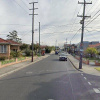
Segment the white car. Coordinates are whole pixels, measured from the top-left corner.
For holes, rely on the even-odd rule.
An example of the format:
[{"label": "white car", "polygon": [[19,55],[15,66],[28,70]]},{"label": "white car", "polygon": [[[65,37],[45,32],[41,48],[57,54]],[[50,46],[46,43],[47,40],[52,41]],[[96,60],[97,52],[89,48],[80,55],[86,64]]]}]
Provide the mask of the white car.
[{"label": "white car", "polygon": [[64,60],[62,61],[67,61],[67,54],[63,53],[62,52],[59,56],[59,61]]}]

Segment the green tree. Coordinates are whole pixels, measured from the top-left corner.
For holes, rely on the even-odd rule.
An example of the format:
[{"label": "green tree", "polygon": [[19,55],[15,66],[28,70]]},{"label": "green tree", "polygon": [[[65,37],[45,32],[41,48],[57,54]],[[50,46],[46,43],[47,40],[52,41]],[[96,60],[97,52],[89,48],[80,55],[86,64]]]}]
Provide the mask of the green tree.
[{"label": "green tree", "polygon": [[[39,45],[38,44],[34,44],[33,48],[34,46],[34,52],[36,55],[39,49]],[[32,49],[32,44],[30,47],[31,51]]]},{"label": "green tree", "polygon": [[8,32],[11,34],[7,35],[7,39],[12,40],[16,42],[21,43],[22,42],[20,37],[19,39],[18,36],[18,32],[15,30],[11,31],[13,32]]},{"label": "green tree", "polygon": [[88,47],[85,52],[89,54],[90,54],[91,57],[93,57],[93,55],[98,53],[97,49],[96,48],[92,48]]},{"label": "green tree", "polygon": [[22,50],[28,49],[29,45],[24,43],[24,44],[21,45],[20,48]]}]

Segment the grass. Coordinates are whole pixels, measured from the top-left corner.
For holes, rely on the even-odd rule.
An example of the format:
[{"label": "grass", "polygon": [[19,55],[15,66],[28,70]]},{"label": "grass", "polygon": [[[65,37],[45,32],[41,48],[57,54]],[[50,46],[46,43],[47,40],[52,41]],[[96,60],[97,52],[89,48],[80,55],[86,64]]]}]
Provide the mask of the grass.
[{"label": "grass", "polygon": [[96,71],[100,71],[100,67],[94,69],[98,70]]},{"label": "grass", "polygon": [[1,61],[1,65],[2,65],[14,62],[17,60],[14,59],[9,60]]},{"label": "grass", "polygon": [[[14,62],[17,60],[15,59],[11,59],[9,60],[5,60],[1,61],[1,65],[3,65]],[[24,60],[25,60],[25,57],[21,57],[17,58],[19,60],[17,61]],[[31,57],[26,57],[29,58]]]},{"label": "grass", "polygon": [[25,57],[20,57],[19,56],[18,61],[23,60],[25,60]]}]

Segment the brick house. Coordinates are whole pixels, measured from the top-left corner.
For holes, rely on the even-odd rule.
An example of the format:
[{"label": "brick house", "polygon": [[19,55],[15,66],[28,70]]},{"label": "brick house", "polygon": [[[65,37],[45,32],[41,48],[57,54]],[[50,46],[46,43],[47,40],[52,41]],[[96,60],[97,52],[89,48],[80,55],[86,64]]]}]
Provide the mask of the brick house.
[{"label": "brick house", "polygon": [[0,39],[0,57],[4,57],[2,56],[9,58],[10,56],[11,51],[16,51],[16,52],[20,50],[20,43],[14,42],[16,41],[9,40],[5,40],[1,38]]}]

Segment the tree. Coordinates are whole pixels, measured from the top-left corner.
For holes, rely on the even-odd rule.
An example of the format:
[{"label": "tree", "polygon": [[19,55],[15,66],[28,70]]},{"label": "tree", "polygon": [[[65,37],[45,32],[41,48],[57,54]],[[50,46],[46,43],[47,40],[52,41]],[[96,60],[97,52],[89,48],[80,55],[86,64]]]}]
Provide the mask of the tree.
[{"label": "tree", "polygon": [[10,40],[12,40],[16,42],[21,43],[22,42],[20,37],[19,39],[17,33],[19,33],[15,30],[11,31],[13,32],[8,32],[11,34],[7,35],[7,39]]},{"label": "tree", "polygon": [[90,54],[91,57],[93,57],[93,55],[98,53],[97,49],[96,48],[92,48],[88,47],[85,52],[89,54]]},{"label": "tree", "polygon": [[[33,48],[34,46],[34,51],[36,55],[39,49],[39,44],[34,44]],[[32,50],[32,45],[30,45],[30,49]]]},{"label": "tree", "polygon": [[24,50],[28,48],[28,44],[25,44],[25,43],[21,45],[20,48],[22,50]]}]

